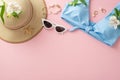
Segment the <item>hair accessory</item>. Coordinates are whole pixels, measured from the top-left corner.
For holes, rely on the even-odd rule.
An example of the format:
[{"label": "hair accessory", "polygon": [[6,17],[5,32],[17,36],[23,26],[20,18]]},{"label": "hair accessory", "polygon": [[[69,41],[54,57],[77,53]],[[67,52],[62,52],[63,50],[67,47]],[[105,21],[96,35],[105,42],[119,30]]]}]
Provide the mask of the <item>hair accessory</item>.
[{"label": "hair accessory", "polygon": [[61,33],[63,33],[67,31],[67,30],[64,26],[52,23],[52,22],[46,19],[42,19],[42,23],[45,29],[48,29],[46,30],[54,28],[56,31],[56,32]]},{"label": "hair accessory", "polygon": [[58,4],[53,4],[49,6],[50,14],[55,14],[55,15],[61,12],[62,10],[61,6]]}]

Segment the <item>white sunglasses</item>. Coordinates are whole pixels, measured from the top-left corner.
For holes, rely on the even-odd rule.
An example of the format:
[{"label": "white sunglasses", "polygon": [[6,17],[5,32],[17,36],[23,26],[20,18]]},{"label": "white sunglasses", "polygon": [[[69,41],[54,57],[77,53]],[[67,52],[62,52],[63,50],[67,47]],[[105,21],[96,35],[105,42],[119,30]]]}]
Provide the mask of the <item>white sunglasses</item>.
[{"label": "white sunglasses", "polygon": [[54,28],[56,32],[61,33],[63,33],[67,31],[67,28],[66,28],[61,25],[55,24],[50,21],[46,19],[42,19],[42,23],[45,29],[53,29]]}]

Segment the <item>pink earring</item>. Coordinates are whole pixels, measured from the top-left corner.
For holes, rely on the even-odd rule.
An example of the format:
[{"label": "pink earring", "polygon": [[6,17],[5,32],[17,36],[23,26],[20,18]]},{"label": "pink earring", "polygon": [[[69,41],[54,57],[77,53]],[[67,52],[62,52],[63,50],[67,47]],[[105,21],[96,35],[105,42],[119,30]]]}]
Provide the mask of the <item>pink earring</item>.
[{"label": "pink earring", "polygon": [[98,11],[96,9],[93,14],[93,17],[96,17],[98,15]]},{"label": "pink earring", "polygon": [[102,8],[100,8],[101,12],[105,14],[107,11],[106,9]]},{"label": "pink earring", "polygon": [[[93,14],[93,17],[96,17],[99,13],[99,11],[95,10]],[[107,11],[106,9],[102,8],[100,8],[100,11],[105,14]]]}]

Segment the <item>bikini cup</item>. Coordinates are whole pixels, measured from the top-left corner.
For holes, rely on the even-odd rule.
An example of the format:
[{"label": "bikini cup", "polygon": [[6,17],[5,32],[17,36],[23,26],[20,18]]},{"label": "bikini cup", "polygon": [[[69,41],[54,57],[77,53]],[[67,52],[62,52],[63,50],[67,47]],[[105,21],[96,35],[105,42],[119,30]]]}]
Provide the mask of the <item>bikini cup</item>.
[{"label": "bikini cup", "polygon": [[[111,17],[114,12],[114,10],[111,11],[113,12],[111,12],[103,19],[97,23],[94,23],[90,21],[89,14],[89,2],[91,1],[87,0],[86,1],[88,5],[87,7],[82,4],[75,6],[69,6],[68,3],[62,13],[62,16],[61,17],[66,21],[74,27],[70,30],[73,31],[79,29],[83,30],[84,31],[90,35],[94,37],[98,40],[110,46],[111,46],[116,42],[120,35],[120,29],[115,30],[110,24],[109,21],[110,15]],[[115,7],[118,9],[120,9],[120,3]]]},{"label": "bikini cup", "polygon": [[89,0],[86,0],[87,4],[87,6],[86,6],[83,4],[78,5],[74,6],[70,6],[68,3],[63,10],[61,17],[63,19],[73,26],[74,27],[70,30],[73,31],[80,28],[79,26],[82,25],[89,25]]},{"label": "bikini cup", "polygon": [[[113,15],[115,12],[113,9],[106,17],[97,23],[93,26],[94,30],[95,33],[100,36],[100,40],[103,40],[101,41],[105,43],[110,46],[111,46],[117,41],[120,36],[120,29],[116,29],[116,31],[110,24],[110,17],[113,16]],[[120,2],[115,8],[119,9],[120,11]]]}]

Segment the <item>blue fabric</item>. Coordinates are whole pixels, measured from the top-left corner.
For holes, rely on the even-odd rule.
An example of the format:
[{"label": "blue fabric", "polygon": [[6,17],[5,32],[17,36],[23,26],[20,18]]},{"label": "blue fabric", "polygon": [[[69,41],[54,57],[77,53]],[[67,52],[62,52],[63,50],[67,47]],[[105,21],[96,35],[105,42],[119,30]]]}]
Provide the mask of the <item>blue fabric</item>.
[{"label": "blue fabric", "polygon": [[[73,31],[79,29],[80,29],[84,31],[90,35],[94,37],[98,40],[99,40],[104,43],[110,46],[112,46],[117,40],[120,36],[120,29],[115,30],[110,24],[109,21],[110,15],[111,17],[114,12],[114,10],[111,11],[113,12],[111,12],[103,19],[97,23],[94,23],[90,21],[89,14],[89,2],[90,4],[89,0],[86,0],[86,1],[88,5],[87,8],[84,4],[80,4],[76,6],[70,6],[67,4],[62,13],[62,16],[61,17],[66,21],[74,27],[69,31]],[[120,9],[120,3],[115,7],[118,9]]]}]

